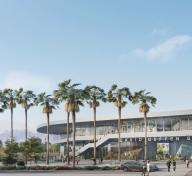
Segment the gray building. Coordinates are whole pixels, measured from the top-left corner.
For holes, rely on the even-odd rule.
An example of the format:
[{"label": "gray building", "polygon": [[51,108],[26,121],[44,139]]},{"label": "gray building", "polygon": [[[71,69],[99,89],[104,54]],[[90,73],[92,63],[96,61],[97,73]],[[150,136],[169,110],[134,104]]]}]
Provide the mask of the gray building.
[{"label": "gray building", "polygon": [[[157,113],[149,113],[148,116],[147,138],[148,142],[148,155],[150,159],[163,158],[171,156],[176,157],[192,157],[192,110],[184,110],[182,111],[177,111]],[[143,114],[133,116],[123,117],[121,121],[121,154],[122,159],[143,159],[144,143],[144,123]],[[106,119],[96,121],[97,130],[97,144],[96,142],[97,149],[97,153],[98,157],[102,157],[114,159],[117,158],[117,144],[118,138],[117,129],[117,125],[118,117],[113,119]],[[92,158],[93,148],[93,121],[80,121],[76,123],[76,151],[77,155],[80,155],[85,158]],[[66,141],[66,123],[62,121],[57,122],[52,122],[50,126],[50,133],[55,143],[60,144],[61,148],[61,152],[65,155]],[[46,124],[42,124],[36,129],[40,133],[46,133],[47,128]],[[72,125],[70,122],[70,142],[72,142]]]}]

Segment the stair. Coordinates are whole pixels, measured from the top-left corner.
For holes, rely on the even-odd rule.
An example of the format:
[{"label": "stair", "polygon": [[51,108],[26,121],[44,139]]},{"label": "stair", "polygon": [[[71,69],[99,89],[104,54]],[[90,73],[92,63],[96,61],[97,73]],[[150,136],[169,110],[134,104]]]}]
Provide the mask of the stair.
[{"label": "stair", "polygon": [[[117,134],[108,134],[104,136],[99,139],[96,143],[96,148],[97,148],[106,142],[110,139],[117,138]],[[79,155],[83,153],[89,149],[94,147],[94,143],[89,143],[79,149],[76,153],[78,154],[76,155]]]}]

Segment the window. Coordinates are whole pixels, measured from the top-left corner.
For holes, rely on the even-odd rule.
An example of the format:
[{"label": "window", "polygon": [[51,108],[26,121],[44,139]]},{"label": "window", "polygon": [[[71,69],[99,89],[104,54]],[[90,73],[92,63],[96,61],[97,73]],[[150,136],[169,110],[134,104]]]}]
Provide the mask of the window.
[{"label": "window", "polygon": [[164,130],[167,131],[171,131],[171,122],[172,124],[171,119],[164,119]]},{"label": "window", "polygon": [[157,122],[157,131],[163,131],[163,119],[158,119]]},{"label": "window", "polygon": [[172,131],[179,131],[180,129],[180,119],[174,118],[172,118]]}]

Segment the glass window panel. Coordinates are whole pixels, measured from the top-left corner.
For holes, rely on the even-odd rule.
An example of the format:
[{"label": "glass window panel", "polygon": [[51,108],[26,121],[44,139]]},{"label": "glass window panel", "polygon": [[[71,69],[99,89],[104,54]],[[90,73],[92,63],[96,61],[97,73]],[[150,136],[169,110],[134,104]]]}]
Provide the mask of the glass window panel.
[{"label": "glass window panel", "polygon": [[192,117],[189,117],[189,130],[192,130]]},{"label": "glass window panel", "polygon": [[183,118],[181,121],[181,129],[184,130],[188,130],[188,118]]},{"label": "glass window panel", "polygon": [[172,118],[172,131],[179,131],[180,129],[180,119],[174,118]]},{"label": "glass window panel", "polygon": [[134,121],[133,124],[134,132],[139,132],[140,130],[140,125],[139,121]]},{"label": "glass window panel", "polygon": [[163,131],[163,119],[158,119],[157,122],[157,131]]},{"label": "glass window panel", "polygon": [[164,130],[167,131],[171,131],[171,122],[172,124],[171,119],[164,119]]},{"label": "glass window panel", "polygon": [[148,130],[149,132],[153,132],[156,131],[156,124],[155,120],[149,120],[148,123]]},{"label": "glass window panel", "polygon": [[127,127],[127,131],[130,132],[132,131],[132,122],[128,122]]}]

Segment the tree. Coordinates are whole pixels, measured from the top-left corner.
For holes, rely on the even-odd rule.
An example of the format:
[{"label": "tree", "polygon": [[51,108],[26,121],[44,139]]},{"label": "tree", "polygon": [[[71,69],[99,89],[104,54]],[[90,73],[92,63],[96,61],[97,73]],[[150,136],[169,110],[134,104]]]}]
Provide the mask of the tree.
[{"label": "tree", "polygon": [[69,155],[69,122],[70,112],[68,106],[68,93],[67,93],[69,89],[75,88],[75,87],[79,85],[80,84],[74,84],[70,85],[71,81],[70,79],[64,81],[58,85],[58,90],[55,90],[54,93],[54,97],[60,102],[65,102],[64,108],[67,113],[67,163],[70,164]]},{"label": "tree", "polygon": [[146,161],[148,157],[147,154],[147,115],[150,109],[150,106],[155,106],[157,99],[155,97],[151,96],[150,97],[150,92],[146,92],[145,90],[142,90],[138,92],[135,92],[132,98],[132,101],[134,104],[139,103],[139,111],[142,113],[144,113],[144,117],[145,131],[144,149],[144,160]]},{"label": "tree", "polygon": [[52,113],[53,109],[55,109],[56,108],[58,104],[57,100],[50,95],[46,95],[46,93],[42,93],[38,95],[35,101],[35,103],[36,105],[41,104],[39,105],[43,106],[43,113],[45,113],[47,117],[47,149],[46,162],[48,166],[49,163],[49,134],[50,118],[50,114]]},{"label": "tree", "polygon": [[88,86],[85,88],[85,92],[86,91],[88,95],[88,99],[87,103],[89,104],[90,108],[94,109],[93,110],[94,120],[94,162],[95,166],[97,164],[96,161],[96,110],[98,106],[99,108],[100,102],[101,101],[106,102],[106,97],[105,97],[106,95],[104,90],[96,86]]},{"label": "tree", "polygon": [[121,161],[121,148],[120,144],[121,138],[121,114],[122,108],[124,108],[127,103],[128,102],[123,99],[127,99],[131,100],[131,94],[129,90],[130,89],[126,87],[120,88],[118,88],[118,86],[114,84],[108,92],[108,101],[114,103],[114,104],[118,109],[118,129],[117,127],[118,133],[118,160]]},{"label": "tree", "polygon": [[41,139],[40,139],[36,137],[31,137],[33,138],[30,138],[24,142],[20,144],[21,153],[22,153],[25,158],[26,158],[26,155],[30,160],[34,160],[36,163],[37,161],[40,157],[40,156],[43,152],[44,151],[43,149],[43,145]]},{"label": "tree", "polygon": [[5,143],[5,147],[4,152],[6,156],[5,157],[3,160],[3,163],[6,164],[15,164],[17,161],[19,149],[19,146],[17,142],[13,139],[14,140],[7,140]]},{"label": "tree", "polygon": [[17,100],[18,103],[21,104],[22,108],[24,108],[25,114],[25,141],[27,141],[28,133],[27,135],[28,131],[28,111],[33,105],[34,107],[34,103],[36,96],[33,92],[34,91],[26,90],[28,91],[23,91],[23,90],[22,88],[18,95]]},{"label": "tree", "polygon": [[75,141],[76,125],[76,113],[79,112],[80,109],[79,106],[83,106],[84,104],[83,105],[83,100],[87,98],[88,95],[87,94],[84,90],[75,88],[73,87],[72,87],[68,89],[66,93],[67,98],[65,106],[66,111],[71,113],[72,115],[72,123],[73,139],[72,155],[73,157],[73,168],[75,168]]},{"label": "tree", "polygon": [[7,107],[8,106],[11,112],[11,140],[12,142],[14,137],[13,134],[13,110],[16,106],[17,98],[20,93],[22,90],[23,89],[16,90],[8,89],[4,89],[3,93],[4,99],[3,97],[4,101],[4,105],[5,103]]},{"label": "tree", "polygon": [[7,109],[8,106],[6,96],[5,98],[4,91],[3,93],[0,89],[0,113],[3,113],[5,109]]}]

